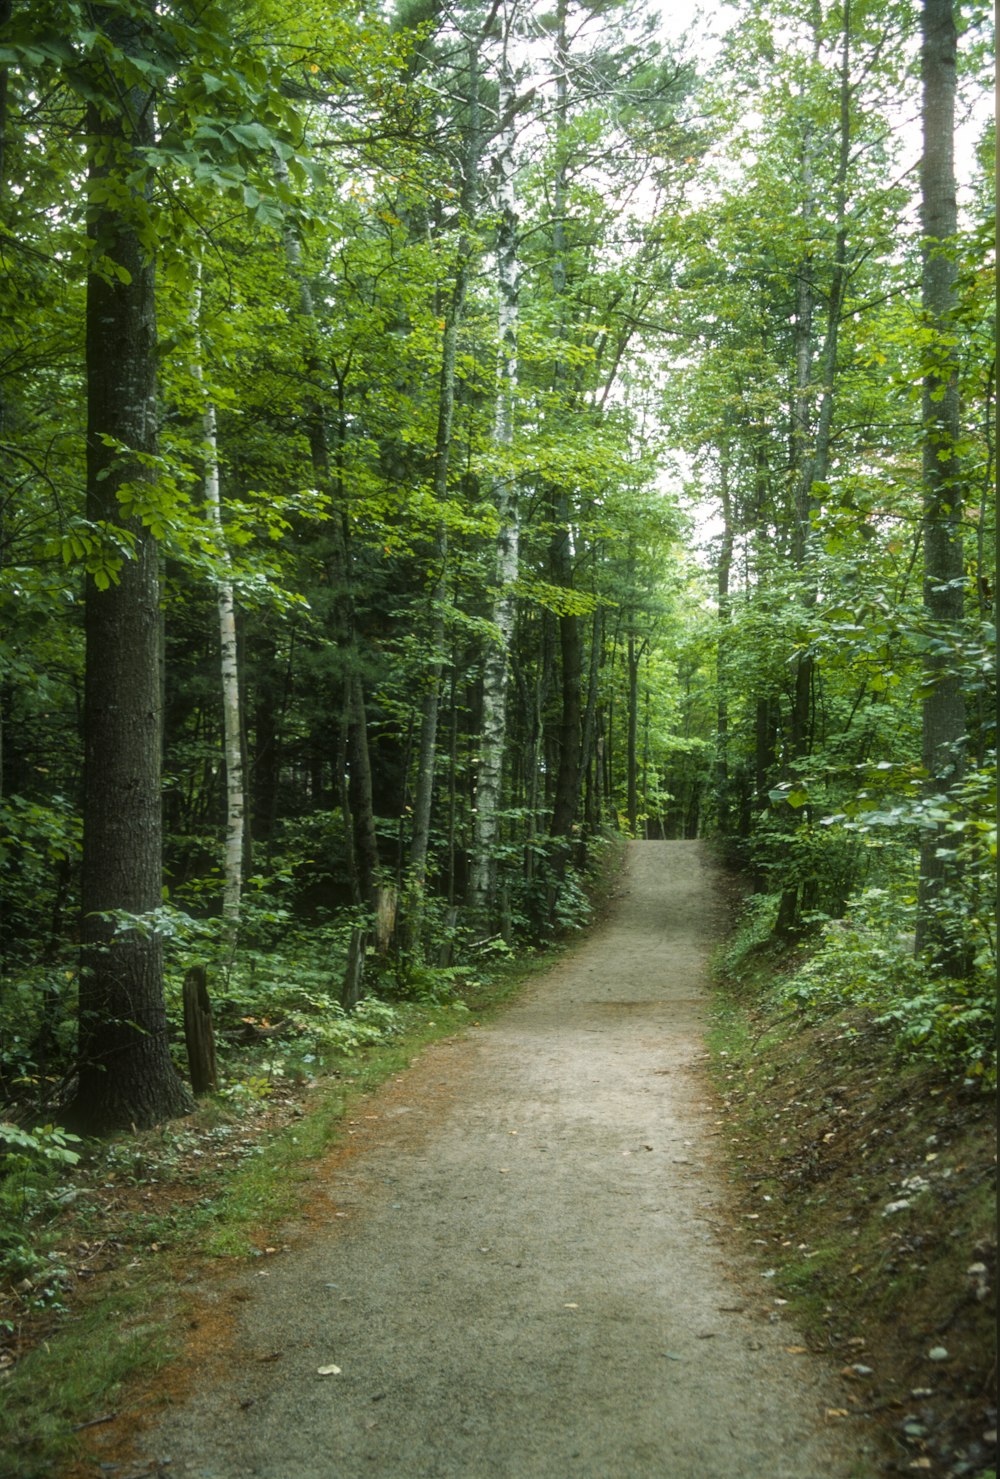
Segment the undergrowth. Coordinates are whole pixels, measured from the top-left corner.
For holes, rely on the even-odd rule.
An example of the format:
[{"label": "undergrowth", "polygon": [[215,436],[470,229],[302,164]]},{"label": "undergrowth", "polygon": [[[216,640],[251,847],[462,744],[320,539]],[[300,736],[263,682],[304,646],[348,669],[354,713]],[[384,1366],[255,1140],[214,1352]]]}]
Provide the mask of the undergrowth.
[{"label": "undergrowth", "polygon": [[791,944],[772,938],[776,900],[753,899],[720,957],[711,1044],[738,1212],[777,1316],[785,1305],[814,1350],[838,1355],[845,1383],[844,1420],[879,1425],[887,1436],[886,1474],[926,1473],[933,1479],[993,1479],[995,1443],[995,1333],[996,1295],[994,1058],[982,996],[937,976],[918,959],[885,898],[865,897],[845,922],[817,921],[810,937]]},{"label": "undergrowth", "polygon": [[743,919],[722,956],[722,971],[731,982],[760,978],[761,956],[767,964],[765,995],[778,1011],[796,1012],[814,1023],[844,1012],[886,1033],[901,1059],[996,1084],[996,1000],[994,971],[985,958],[960,980],[947,975],[914,951],[915,904],[889,889],[869,886],[853,898],[849,912],[837,919],[814,915],[805,938],[792,947],[775,940],[773,932],[779,902],[775,896],[761,895],[748,899]]}]

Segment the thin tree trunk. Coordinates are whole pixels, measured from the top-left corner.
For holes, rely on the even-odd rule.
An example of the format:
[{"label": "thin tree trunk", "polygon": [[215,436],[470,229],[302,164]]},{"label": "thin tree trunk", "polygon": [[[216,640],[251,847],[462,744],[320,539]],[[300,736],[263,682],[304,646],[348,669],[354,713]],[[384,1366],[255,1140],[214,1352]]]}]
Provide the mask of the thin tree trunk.
[{"label": "thin tree trunk", "polygon": [[[495,589],[492,618],[496,634],[485,655],[483,681],[483,706],[479,764],[477,772],[475,826],[469,902],[482,921],[491,920],[496,900],[496,874],[495,853],[501,799],[503,762],[506,743],[509,658],[516,612],[515,586],[519,562],[519,517],[516,481],[503,467],[494,479],[493,496],[499,519],[495,559]],[[502,139],[498,162],[499,186],[498,197],[499,213],[496,247],[498,303],[497,383],[494,422],[494,443],[501,457],[509,453],[514,441],[514,397],[517,381],[518,276],[514,146],[514,80],[505,37],[500,76],[498,108],[501,118],[510,119]]]},{"label": "thin tree trunk", "polygon": [[729,691],[728,650],[731,636],[732,606],[730,591],[735,537],[730,480],[730,446],[728,433],[724,433],[720,451],[720,495],[723,526],[717,574],[717,596],[718,624],[716,670],[717,714],[717,740],[715,789],[718,800],[719,824],[723,836],[729,835],[733,829],[729,742]]},{"label": "thin tree trunk", "polygon": [[591,834],[596,833],[600,825],[599,804],[595,809],[594,802],[599,799],[599,791],[595,785],[587,785],[587,779],[591,776],[597,743],[598,725],[598,699],[603,640],[603,608],[598,605],[594,611],[593,618],[586,707],[584,712],[581,764],[585,790],[584,814],[587,832]]},{"label": "thin tree trunk", "polygon": [[[313,469],[318,485],[331,491],[333,505],[331,574],[336,596],[334,604],[338,641],[347,664],[344,692],[350,815],[345,817],[345,825],[353,825],[351,854],[356,868],[358,888],[364,902],[372,909],[376,908],[381,870],[374,811],[365,699],[358,666],[358,656],[350,582],[350,559],[343,470],[343,446],[347,431],[343,406],[344,384],[342,375],[336,378],[340,412],[336,427],[336,468],[331,467],[329,429],[322,404],[317,399],[307,403],[308,432]],[[284,233],[285,255],[299,294],[298,311],[311,330],[315,324],[315,309],[310,288],[302,270],[301,245],[291,229]],[[306,355],[306,368],[313,379],[322,379],[328,370],[316,348],[310,348]],[[275,158],[275,174],[286,183],[289,175],[282,159]]]},{"label": "thin tree trunk", "polygon": [[[570,839],[577,812],[580,784],[582,655],[578,615],[564,612],[558,618],[561,665],[561,713],[558,764],[550,832],[554,838]],[[552,283],[557,315],[557,337],[564,336],[561,301],[567,289],[567,249],[564,225],[568,189],[565,149],[569,115],[568,84],[570,58],[567,30],[568,0],[558,0],[556,11],[555,78],[555,175],[553,183],[553,229]],[[554,500],[553,520],[557,528],[550,545],[549,559],[554,583],[571,590],[573,579],[569,500],[566,490],[560,490]],[[565,376],[565,365],[557,358],[553,372],[554,390],[559,391]]]},{"label": "thin tree trunk", "polygon": [[[239,930],[243,874],[245,801],[236,612],[233,583],[225,572],[216,581],[219,628],[226,797],[226,829],[223,859],[224,890],[222,912],[227,957],[230,963],[236,951]],[[202,413],[204,460],[203,490],[206,516],[217,541],[219,558],[225,567],[229,562],[222,516],[216,407],[210,399],[206,399]],[[202,291],[199,283],[192,318],[195,334],[195,356],[193,373],[200,386],[204,383],[199,324]]]},{"label": "thin tree trunk", "polygon": [[636,836],[638,812],[637,771],[638,702],[638,680],[639,658],[637,654],[634,634],[630,632],[627,639],[627,661],[628,683],[626,765],[626,805],[629,836]]},{"label": "thin tree trunk", "polygon": [[[447,529],[443,519],[438,528],[435,555],[438,571],[433,591],[430,627],[431,660],[424,694],[409,863],[413,888],[411,928],[419,934],[420,901],[426,878],[436,761],[438,719],[445,644],[445,606],[448,594],[448,560]],[[447,499],[455,402],[458,335],[463,321],[473,246],[463,231],[458,247],[455,281],[445,317],[439,385],[438,412],[434,464],[434,495],[441,507]],[[469,122],[465,139],[465,154],[460,195],[460,213],[465,228],[473,218],[477,204],[481,145],[479,98],[480,65],[479,48],[483,38],[482,34],[469,41]]]},{"label": "thin tree trunk", "polygon": [[[805,611],[813,610],[819,598],[815,578],[805,574],[809,565],[812,519],[819,505],[815,486],[824,482],[828,474],[839,347],[839,329],[847,278],[847,189],[851,139],[851,89],[850,74],[852,14],[850,0],[845,0],[841,21],[842,29],[839,104],[838,158],[834,192],[835,228],[834,257],[829,291],[825,334],[820,357],[820,402],[815,432],[809,426],[809,409],[814,389],[812,382],[812,324],[814,305],[811,260],[802,266],[799,289],[797,391],[793,444],[796,487],[793,556],[805,578],[801,597]],[[813,697],[815,689],[815,659],[806,651],[796,659],[790,721],[789,761],[805,759],[813,747]],[[799,928],[802,910],[806,904],[806,886],[797,881],[783,891],[776,928],[779,934],[792,934]],[[804,170],[806,219],[811,219],[815,210],[812,157],[813,134],[811,124],[807,131]],[[819,60],[819,6],[814,7],[815,48],[814,61]],[[796,810],[791,824],[802,825],[807,814]]]},{"label": "thin tree trunk", "polygon": [[[936,333],[923,383],[924,608],[938,641],[924,660],[927,691],[922,714],[922,757],[930,795],[950,792],[962,776],[966,719],[963,693],[948,647],[962,625],[964,610],[964,566],[961,527],[963,491],[959,454],[960,414],[956,351],[949,343],[950,322],[956,303],[957,267],[949,247],[958,229],[954,149],[957,36],[952,0],[924,0],[922,16],[923,151],[921,182],[924,247],[922,301],[925,321]],[[959,976],[968,968],[962,947],[949,926],[948,894],[956,873],[952,854],[938,828],[928,829],[921,843],[917,949],[929,951],[939,965]]]}]

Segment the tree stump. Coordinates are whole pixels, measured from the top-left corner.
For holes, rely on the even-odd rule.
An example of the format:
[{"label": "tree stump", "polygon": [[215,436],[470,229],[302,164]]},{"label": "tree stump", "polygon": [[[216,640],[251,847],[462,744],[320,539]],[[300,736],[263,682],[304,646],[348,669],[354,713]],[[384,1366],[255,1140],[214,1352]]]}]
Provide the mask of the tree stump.
[{"label": "tree stump", "polygon": [[376,901],[375,944],[377,953],[381,958],[388,955],[395,930],[397,909],[397,890],[391,886],[383,886],[378,889]]},{"label": "tree stump", "polygon": [[368,942],[368,932],[356,926],[352,931],[346,967],[340,997],[340,1005],[348,1012],[353,1011],[361,996],[362,992],[366,950]]},{"label": "tree stump", "polygon": [[204,964],[190,967],[183,984],[184,1029],[191,1082],[195,1095],[217,1090],[218,1084],[212,1012],[207,986],[207,976]]},{"label": "tree stump", "polygon": [[454,940],[453,935],[459,916],[459,909],[455,906],[450,906],[446,912],[444,923],[445,931],[445,938],[439,948],[437,959],[437,966],[444,968],[450,967],[453,963],[454,949]]}]

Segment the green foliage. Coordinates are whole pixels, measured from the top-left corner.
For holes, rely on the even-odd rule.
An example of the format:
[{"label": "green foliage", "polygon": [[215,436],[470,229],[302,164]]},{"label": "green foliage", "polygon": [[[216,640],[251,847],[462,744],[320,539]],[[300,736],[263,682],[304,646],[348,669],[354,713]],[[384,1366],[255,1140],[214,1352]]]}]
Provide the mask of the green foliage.
[{"label": "green foliage", "polygon": [[742,983],[752,974],[757,956],[772,943],[772,934],[777,913],[778,899],[773,894],[757,893],[749,896],[744,903],[736,926],[721,955],[722,968],[728,979]]},{"label": "green foliage", "polygon": [[807,959],[784,979],[777,991],[782,1002],[819,1015],[857,1010],[892,1033],[899,1051],[972,1076],[995,1073],[996,1019],[992,972],[980,971],[968,980],[951,979],[915,954],[916,901],[914,892],[872,886],[855,895],[844,918],[820,922],[818,940],[809,946]]},{"label": "green foliage", "polygon": [[60,1207],[60,1179],[80,1160],[79,1138],[49,1123],[29,1131],[8,1123],[0,1123],[0,1281],[19,1284],[27,1310],[59,1307],[66,1273],[59,1255],[47,1256],[39,1246],[39,1227],[56,1214]]}]

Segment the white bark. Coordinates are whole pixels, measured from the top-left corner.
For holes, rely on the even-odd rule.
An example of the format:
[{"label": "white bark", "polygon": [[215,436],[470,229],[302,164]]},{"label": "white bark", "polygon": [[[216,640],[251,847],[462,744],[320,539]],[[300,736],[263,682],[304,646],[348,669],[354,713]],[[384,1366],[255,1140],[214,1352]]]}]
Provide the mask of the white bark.
[{"label": "white bark", "polygon": [[[226,830],[223,854],[224,891],[223,896],[223,917],[227,948],[230,956],[235,949],[240,918],[244,845],[245,807],[235,597],[231,580],[223,573],[216,582],[219,621],[226,788]],[[215,535],[221,557],[226,563],[226,544],[221,505],[216,408],[206,397],[202,414],[204,461],[203,491],[206,517]],[[195,330],[194,378],[202,385],[204,378],[198,322],[201,303],[200,283],[192,318]]]},{"label": "white bark", "polygon": [[[219,621],[226,786],[226,833],[224,847],[224,878],[223,915],[230,947],[234,947],[240,919],[245,819],[245,808],[235,599],[232,582],[224,576],[217,581],[217,597]],[[226,547],[222,518],[217,449],[217,427],[215,406],[209,402],[203,414],[203,428],[207,461],[204,487],[206,511],[222,551]]]},{"label": "white bark", "polygon": [[519,517],[516,480],[502,463],[514,441],[514,400],[517,384],[518,275],[514,139],[514,79],[505,45],[500,77],[499,115],[511,119],[502,139],[499,160],[499,222],[496,252],[499,296],[497,370],[494,442],[501,465],[494,479],[493,496],[499,516],[495,572],[496,592],[491,616],[497,633],[485,657],[483,688],[483,714],[476,793],[475,835],[470,884],[470,901],[477,912],[492,909],[495,879],[495,855],[502,787],[502,771],[506,734],[506,709],[509,652],[513,634],[516,606],[514,591],[519,565]]}]

